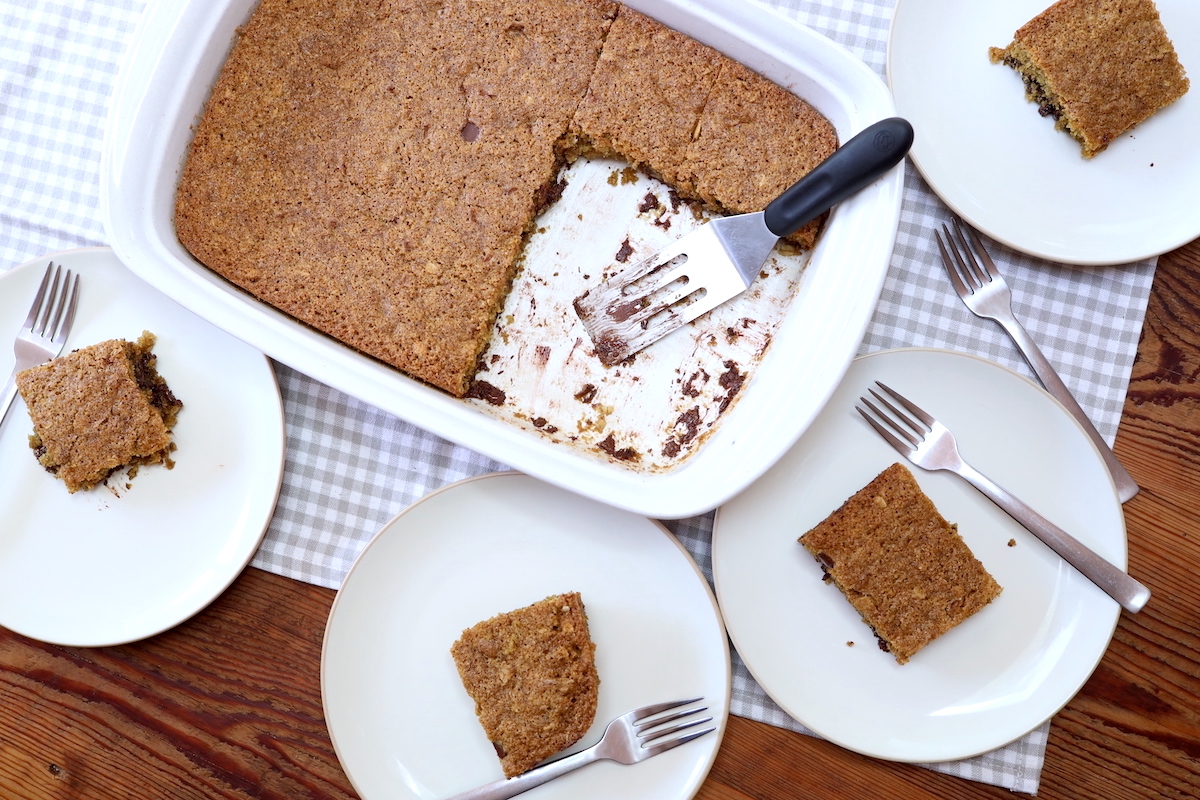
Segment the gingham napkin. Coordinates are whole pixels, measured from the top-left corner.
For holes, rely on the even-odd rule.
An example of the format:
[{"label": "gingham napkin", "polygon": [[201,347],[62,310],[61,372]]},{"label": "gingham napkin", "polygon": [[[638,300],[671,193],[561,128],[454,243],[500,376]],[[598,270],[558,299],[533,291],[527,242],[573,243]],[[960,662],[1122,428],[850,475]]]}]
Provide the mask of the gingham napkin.
[{"label": "gingham napkin", "polygon": [[[98,201],[99,159],[108,101],[119,64],[145,3],[135,0],[0,0],[0,264],[5,268],[56,250],[105,243]],[[275,365],[285,404],[288,444],[280,501],[254,566],[326,587],[338,587],[357,554],[386,521],[429,491],[461,478],[504,468],[501,464],[449,443],[281,365]],[[992,253],[1014,289],[1016,310],[1110,443],[1118,424],[1153,274],[1153,260],[1117,268],[1072,269],[1045,263],[992,244]],[[978,354],[1033,376],[999,327],[973,317],[950,291],[932,244],[932,231],[950,215],[910,167],[897,243],[888,278],[860,352],[903,346],[944,347]],[[768,5],[841,43],[883,76],[892,2],[769,0]],[[1049,726],[1048,722],[1015,743],[971,760],[927,765],[934,769],[1032,794],[1037,790]],[[735,714],[808,733],[766,696],[734,653],[732,710]],[[669,524],[711,580],[711,514]]]}]

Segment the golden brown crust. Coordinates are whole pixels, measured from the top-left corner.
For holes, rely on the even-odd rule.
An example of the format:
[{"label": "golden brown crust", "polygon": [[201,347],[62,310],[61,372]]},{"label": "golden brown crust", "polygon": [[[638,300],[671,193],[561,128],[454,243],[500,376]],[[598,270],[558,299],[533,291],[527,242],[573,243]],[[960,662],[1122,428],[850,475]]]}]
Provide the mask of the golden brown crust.
[{"label": "golden brown crust", "polygon": [[[606,0],[388,0],[372,6],[347,0],[265,0],[241,31],[198,125],[176,197],[176,227],[181,243],[201,262],[260,299],[317,329],[458,397],[465,394],[513,278],[525,238],[549,199],[563,160],[581,152],[626,156],[717,210],[756,210],[772,197],[744,190],[763,164],[757,153],[738,165],[727,164],[700,194],[700,178],[717,162],[719,143],[693,142],[715,76],[733,61],[637,13]],[[748,123],[739,118],[739,132],[769,131],[782,120],[772,116]],[[779,108],[808,107],[772,83],[756,90],[792,99]],[[797,179],[811,156],[778,165]],[[829,123],[817,159],[823,158],[833,137]]]},{"label": "golden brown crust", "polygon": [[[837,135],[830,123],[806,102],[738,62],[624,6],[610,30],[587,93],[573,119],[570,146],[590,153],[627,159],[670,184],[683,198],[697,200],[718,213],[746,213],[759,211],[838,148]],[[806,250],[814,245],[821,223],[816,219],[788,239]]]},{"label": "golden brown crust", "polygon": [[523,235],[558,164],[553,148],[585,88],[614,7],[598,0],[512,3],[485,1],[435,3],[391,2],[370,10],[360,3],[265,0],[241,32],[197,129],[177,196],[176,227],[181,241],[198,259],[254,295],[343,342],[459,396],[463,394],[512,278]]},{"label": "golden brown crust", "polygon": [[586,612],[578,592],[552,596],[524,608],[492,617],[466,630],[450,649],[463,683],[474,702],[479,720],[500,757],[506,778],[521,774],[546,758],[570,746],[581,738],[592,724],[597,708],[599,681],[594,662],[595,647],[589,635]]},{"label": "golden brown crust", "polygon": [[1089,158],[1105,149],[1116,138],[1185,94],[1190,85],[1152,0],[1060,0],[1017,30],[1007,48],[989,48],[991,61],[1005,63],[1021,74],[1026,86],[1026,99],[1037,103],[1043,115],[1055,115],[1057,128],[1068,132],[1081,142],[1083,156]]},{"label": "golden brown crust", "polygon": [[976,612],[1000,594],[1001,589],[957,533],[956,526],[945,521],[905,466],[896,462],[798,541],[820,562],[827,576],[844,594],[900,665],[923,647]]},{"label": "golden brown crust", "polygon": [[97,485],[116,470],[128,466],[170,462],[169,453],[174,449],[170,434],[181,406],[155,368],[154,336],[146,331],[136,343],[113,339],[90,346],[17,374],[17,386],[27,405],[35,430],[30,442],[42,465],[64,481],[70,493]]},{"label": "golden brown crust", "polygon": [[591,143],[593,151],[599,155],[620,157],[648,170],[687,195],[694,195],[692,179],[686,164],[688,150],[724,57],[702,44],[624,6],[610,29],[591,81],[572,123],[573,133]]},{"label": "golden brown crust", "polygon": [[[686,171],[692,176],[698,198],[727,213],[747,213],[762,210],[783,191],[826,159],[838,147],[837,135],[830,123],[806,102],[738,62],[722,57],[720,74],[699,121],[697,133],[688,150]],[[805,250],[814,246],[821,222],[815,219],[788,239]]]}]

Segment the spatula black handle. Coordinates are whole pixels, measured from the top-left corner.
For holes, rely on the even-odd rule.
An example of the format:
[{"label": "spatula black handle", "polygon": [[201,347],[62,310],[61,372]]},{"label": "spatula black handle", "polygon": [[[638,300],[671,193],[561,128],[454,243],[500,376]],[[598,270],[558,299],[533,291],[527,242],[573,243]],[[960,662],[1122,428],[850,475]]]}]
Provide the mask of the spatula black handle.
[{"label": "spatula black handle", "polygon": [[765,208],[764,222],[770,231],[780,237],[789,235],[839,202],[867,186],[902,160],[912,146],[914,135],[912,126],[903,118],[893,117],[876,122],[849,140],[810,172],[786,190]]}]

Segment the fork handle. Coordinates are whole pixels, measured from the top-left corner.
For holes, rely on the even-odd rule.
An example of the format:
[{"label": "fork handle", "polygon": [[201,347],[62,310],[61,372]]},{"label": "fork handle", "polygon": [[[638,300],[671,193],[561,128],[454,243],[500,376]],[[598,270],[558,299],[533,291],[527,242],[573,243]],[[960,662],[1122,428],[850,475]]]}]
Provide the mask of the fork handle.
[{"label": "fork handle", "polygon": [[0,395],[0,426],[2,426],[10,408],[13,404],[17,393],[17,389],[15,381],[15,369],[14,372],[8,379]]},{"label": "fork handle", "polygon": [[443,800],[502,800],[515,796],[582,767],[602,758],[597,752],[598,744],[591,747],[534,769],[512,778],[498,780],[449,797]]},{"label": "fork handle", "polygon": [[1132,477],[1119,461],[1108,444],[1102,437],[1076,399],[1032,338],[1017,320],[999,320],[1009,334],[1047,391],[1056,399],[1079,421],[1090,438],[1097,447],[1113,479],[1121,502],[1126,502],[1138,493],[1139,487]]},{"label": "fork handle", "polygon": [[1115,600],[1124,608],[1132,613],[1138,612],[1150,598],[1150,590],[1113,565],[1003,488],[964,462],[958,470],[960,475]]}]

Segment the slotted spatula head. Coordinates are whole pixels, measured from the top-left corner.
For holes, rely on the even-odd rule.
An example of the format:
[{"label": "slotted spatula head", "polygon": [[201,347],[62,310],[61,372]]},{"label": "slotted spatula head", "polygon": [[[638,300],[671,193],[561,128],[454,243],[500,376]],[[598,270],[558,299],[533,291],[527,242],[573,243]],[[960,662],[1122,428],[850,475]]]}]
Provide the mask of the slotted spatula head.
[{"label": "slotted spatula head", "polygon": [[749,288],[780,237],[787,236],[840,201],[862,189],[898,163],[911,147],[914,132],[907,121],[892,117],[869,126],[775,199],[764,211],[714,219],[644,261],[622,270],[575,299],[574,305],[603,365],[612,366]]},{"label": "slotted spatula head", "polygon": [[598,358],[607,366],[613,365],[747,289],[779,239],[764,224],[762,212],[712,220],[647,259],[624,270],[575,299],[574,306],[594,344]]}]

